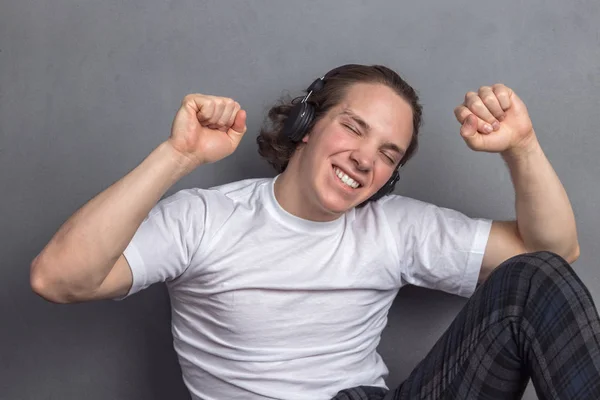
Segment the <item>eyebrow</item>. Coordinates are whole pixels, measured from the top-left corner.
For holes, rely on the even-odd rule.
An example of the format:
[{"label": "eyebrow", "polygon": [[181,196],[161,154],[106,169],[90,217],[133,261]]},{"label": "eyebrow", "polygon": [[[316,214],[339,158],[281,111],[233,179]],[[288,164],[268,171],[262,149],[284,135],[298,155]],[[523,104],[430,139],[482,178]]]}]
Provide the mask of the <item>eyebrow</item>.
[{"label": "eyebrow", "polygon": [[[354,120],[361,128],[367,132],[371,130],[370,125],[366,121],[356,114],[350,109],[346,108],[339,114],[347,116]],[[383,146],[384,148],[389,149],[398,153],[402,156],[405,154],[405,150],[401,148],[395,144],[391,142],[386,142]]]},{"label": "eyebrow", "polygon": [[344,109],[340,114],[345,115],[353,119],[356,123],[360,125],[362,129],[366,131],[370,131],[371,129],[370,125],[359,116],[356,114],[351,110],[347,108],[348,109]]}]

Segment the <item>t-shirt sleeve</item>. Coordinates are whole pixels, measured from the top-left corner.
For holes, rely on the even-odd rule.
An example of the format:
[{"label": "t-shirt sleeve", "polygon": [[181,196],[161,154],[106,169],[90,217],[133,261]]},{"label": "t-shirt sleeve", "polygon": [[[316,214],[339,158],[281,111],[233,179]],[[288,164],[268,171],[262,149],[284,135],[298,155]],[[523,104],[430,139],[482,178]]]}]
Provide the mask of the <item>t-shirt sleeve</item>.
[{"label": "t-shirt sleeve", "polygon": [[116,299],[123,299],[155,283],[169,281],[177,278],[187,269],[194,254],[199,248],[206,231],[206,201],[200,190],[185,189],[178,192],[158,202],[143,221],[123,253],[129,264],[133,277],[133,285],[125,296]]},{"label": "t-shirt sleeve", "polygon": [[397,246],[403,283],[439,290],[465,297],[471,296],[476,286],[490,232],[492,220],[478,218],[471,218],[460,212],[402,196],[390,196],[382,205],[390,226],[392,236]]}]

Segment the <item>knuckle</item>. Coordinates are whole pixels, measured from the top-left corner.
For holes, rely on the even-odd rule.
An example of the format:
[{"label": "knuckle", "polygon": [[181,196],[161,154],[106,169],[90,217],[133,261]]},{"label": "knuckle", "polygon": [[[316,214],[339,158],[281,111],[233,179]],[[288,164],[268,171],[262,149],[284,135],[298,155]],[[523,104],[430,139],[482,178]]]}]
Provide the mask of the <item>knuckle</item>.
[{"label": "knuckle", "polygon": [[202,107],[200,112],[203,117],[209,119],[211,119],[214,114],[214,108],[209,105],[207,105]]},{"label": "knuckle", "polygon": [[483,101],[486,103],[489,103],[495,101],[496,97],[496,96],[492,94],[488,94],[483,97]]},{"label": "knuckle", "polygon": [[508,100],[510,99],[510,95],[508,91],[502,90],[504,91],[500,91],[497,93],[497,97],[502,99],[504,100]]},{"label": "knuckle", "polygon": [[469,107],[474,104],[481,101],[481,100],[478,94],[474,92],[469,92],[466,97],[465,105]]},{"label": "knuckle", "polygon": [[471,112],[465,107],[457,107],[455,110],[455,115],[458,117],[466,117]]},{"label": "knuckle", "polygon": [[473,97],[475,98],[470,99],[468,103],[468,109],[472,111],[477,108],[481,108],[483,105],[481,98],[477,97]]},{"label": "knuckle", "polygon": [[214,116],[217,112],[218,114],[218,102],[214,101],[211,101],[209,105],[209,107],[207,107],[210,111],[211,115],[213,115]]}]

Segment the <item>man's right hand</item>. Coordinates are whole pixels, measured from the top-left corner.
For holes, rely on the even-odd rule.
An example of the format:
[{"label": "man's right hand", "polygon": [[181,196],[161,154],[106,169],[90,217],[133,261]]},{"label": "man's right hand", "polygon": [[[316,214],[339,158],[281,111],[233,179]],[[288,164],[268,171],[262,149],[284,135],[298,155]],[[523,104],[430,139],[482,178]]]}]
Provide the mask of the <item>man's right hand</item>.
[{"label": "man's right hand", "polygon": [[246,113],[237,102],[229,98],[198,94],[189,94],[183,99],[182,104],[174,119],[168,143],[189,162],[190,171],[200,165],[218,161],[232,154],[236,149],[246,131]]}]

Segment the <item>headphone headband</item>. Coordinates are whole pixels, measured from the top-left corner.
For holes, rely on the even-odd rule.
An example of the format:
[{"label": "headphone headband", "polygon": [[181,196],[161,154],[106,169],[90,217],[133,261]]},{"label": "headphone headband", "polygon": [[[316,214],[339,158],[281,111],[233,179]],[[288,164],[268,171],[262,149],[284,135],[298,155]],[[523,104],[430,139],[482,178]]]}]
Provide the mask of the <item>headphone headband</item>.
[{"label": "headphone headband", "polygon": [[326,79],[330,78],[335,75],[341,70],[350,67],[358,67],[361,65],[355,64],[344,64],[346,65],[339,66],[329,71],[324,75],[317,79],[312,82],[310,86],[306,90],[307,94],[304,97],[301,102],[306,102],[312,93],[322,90],[326,83]]}]

